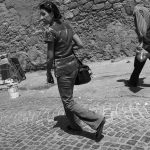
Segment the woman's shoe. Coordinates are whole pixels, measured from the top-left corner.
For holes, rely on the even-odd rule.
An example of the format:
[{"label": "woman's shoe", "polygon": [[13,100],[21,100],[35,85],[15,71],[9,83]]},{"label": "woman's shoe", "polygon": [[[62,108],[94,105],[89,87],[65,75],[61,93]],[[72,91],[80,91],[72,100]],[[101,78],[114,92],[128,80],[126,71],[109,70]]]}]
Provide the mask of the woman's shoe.
[{"label": "woman's shoe", "polygon": [[104,125],[106,121],[105,116],[102,121],[98,127],[96,131],[96,133],[95,138],[98,139],[101,137]]},{"label": "woman's shoe", "polygon": [[74,132],[81,132],[82,130],[82,128],[81,127],[77,128],[73,128],[69,125],[68,124],[67,128],[69,131]]}]

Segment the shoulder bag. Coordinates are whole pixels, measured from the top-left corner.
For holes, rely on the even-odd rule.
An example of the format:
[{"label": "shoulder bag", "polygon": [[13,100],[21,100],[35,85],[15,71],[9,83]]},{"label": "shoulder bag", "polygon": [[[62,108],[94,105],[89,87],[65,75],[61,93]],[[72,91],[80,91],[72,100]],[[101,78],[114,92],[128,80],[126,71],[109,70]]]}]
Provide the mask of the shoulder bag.
[{"label": "shoulder bag", "polygon": [[75,81],[75,85],[78,85],[85,84],[91,81],[92,76],[92,72],[88,65],[83,64],[78,58],[74,52],[73,50],[73,52],[79,64],[78,71]]}]

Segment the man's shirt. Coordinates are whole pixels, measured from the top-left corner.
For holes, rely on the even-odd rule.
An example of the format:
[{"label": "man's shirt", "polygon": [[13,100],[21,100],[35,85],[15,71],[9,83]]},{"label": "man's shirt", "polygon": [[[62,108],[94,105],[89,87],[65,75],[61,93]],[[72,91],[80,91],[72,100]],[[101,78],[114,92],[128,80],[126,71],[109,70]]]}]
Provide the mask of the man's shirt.
[{"label": "man's shirt", "polygon": [[145,37],[148,29],[149,29],[150,25],[150,14],[149,10],[145,7],[141,5],[136,5],[134,9],[134,14],[136,18],[136,20],[137,30],[140,37]]}]

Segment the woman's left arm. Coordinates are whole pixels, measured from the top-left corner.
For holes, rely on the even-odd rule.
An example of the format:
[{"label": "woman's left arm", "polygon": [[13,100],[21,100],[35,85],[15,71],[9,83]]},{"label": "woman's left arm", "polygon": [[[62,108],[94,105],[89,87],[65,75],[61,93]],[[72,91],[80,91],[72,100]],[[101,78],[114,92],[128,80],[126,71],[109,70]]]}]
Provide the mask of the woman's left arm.
[{"label": "woman's left arm", "polygon": [[53,30],[50,28],[49,27],[45,33],[45,42],[47,45],[47,82],[50,83],[54,83],[54,81],[52,75],[51,70],[53,66],[54,54],[54,37]]},{"label": "woman's left arm", "polygon": [[47,82],[50,83],[54,83],[54,80],[52,75],[51,70],[53,66],[54,56],[54,43],[52,42],[48,42],[47,45],[48,45],[47,50]]},{"label": "woman's left arm", "polygon": [[54,43],[52,42],[48,42],[47,53],[47,66],[48,64],[50,71],[52,69],[54,57]]}]

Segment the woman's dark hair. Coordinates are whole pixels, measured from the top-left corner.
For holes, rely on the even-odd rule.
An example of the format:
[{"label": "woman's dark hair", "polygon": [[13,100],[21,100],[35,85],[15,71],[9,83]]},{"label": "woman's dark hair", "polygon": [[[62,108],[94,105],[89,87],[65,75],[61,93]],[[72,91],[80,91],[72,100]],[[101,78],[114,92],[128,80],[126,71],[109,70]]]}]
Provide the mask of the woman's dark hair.
[{"label": "woman's dark hair", "polygon": [[128,15],[133,15],[134,8],[136,5],[137,4],[135,0],[127,0],[127,1],[124,6],[125,10]]},{"label": "woman's dark hair", "polygon": [[45,2],[41,4],[40,4],[39,8],[42,9],[46,10],[49,14],[50,13],[53,12],[54,14],[54,19],[57,20],[61,19],[62,17],[58,8],[54,3],[47,1]]}]

